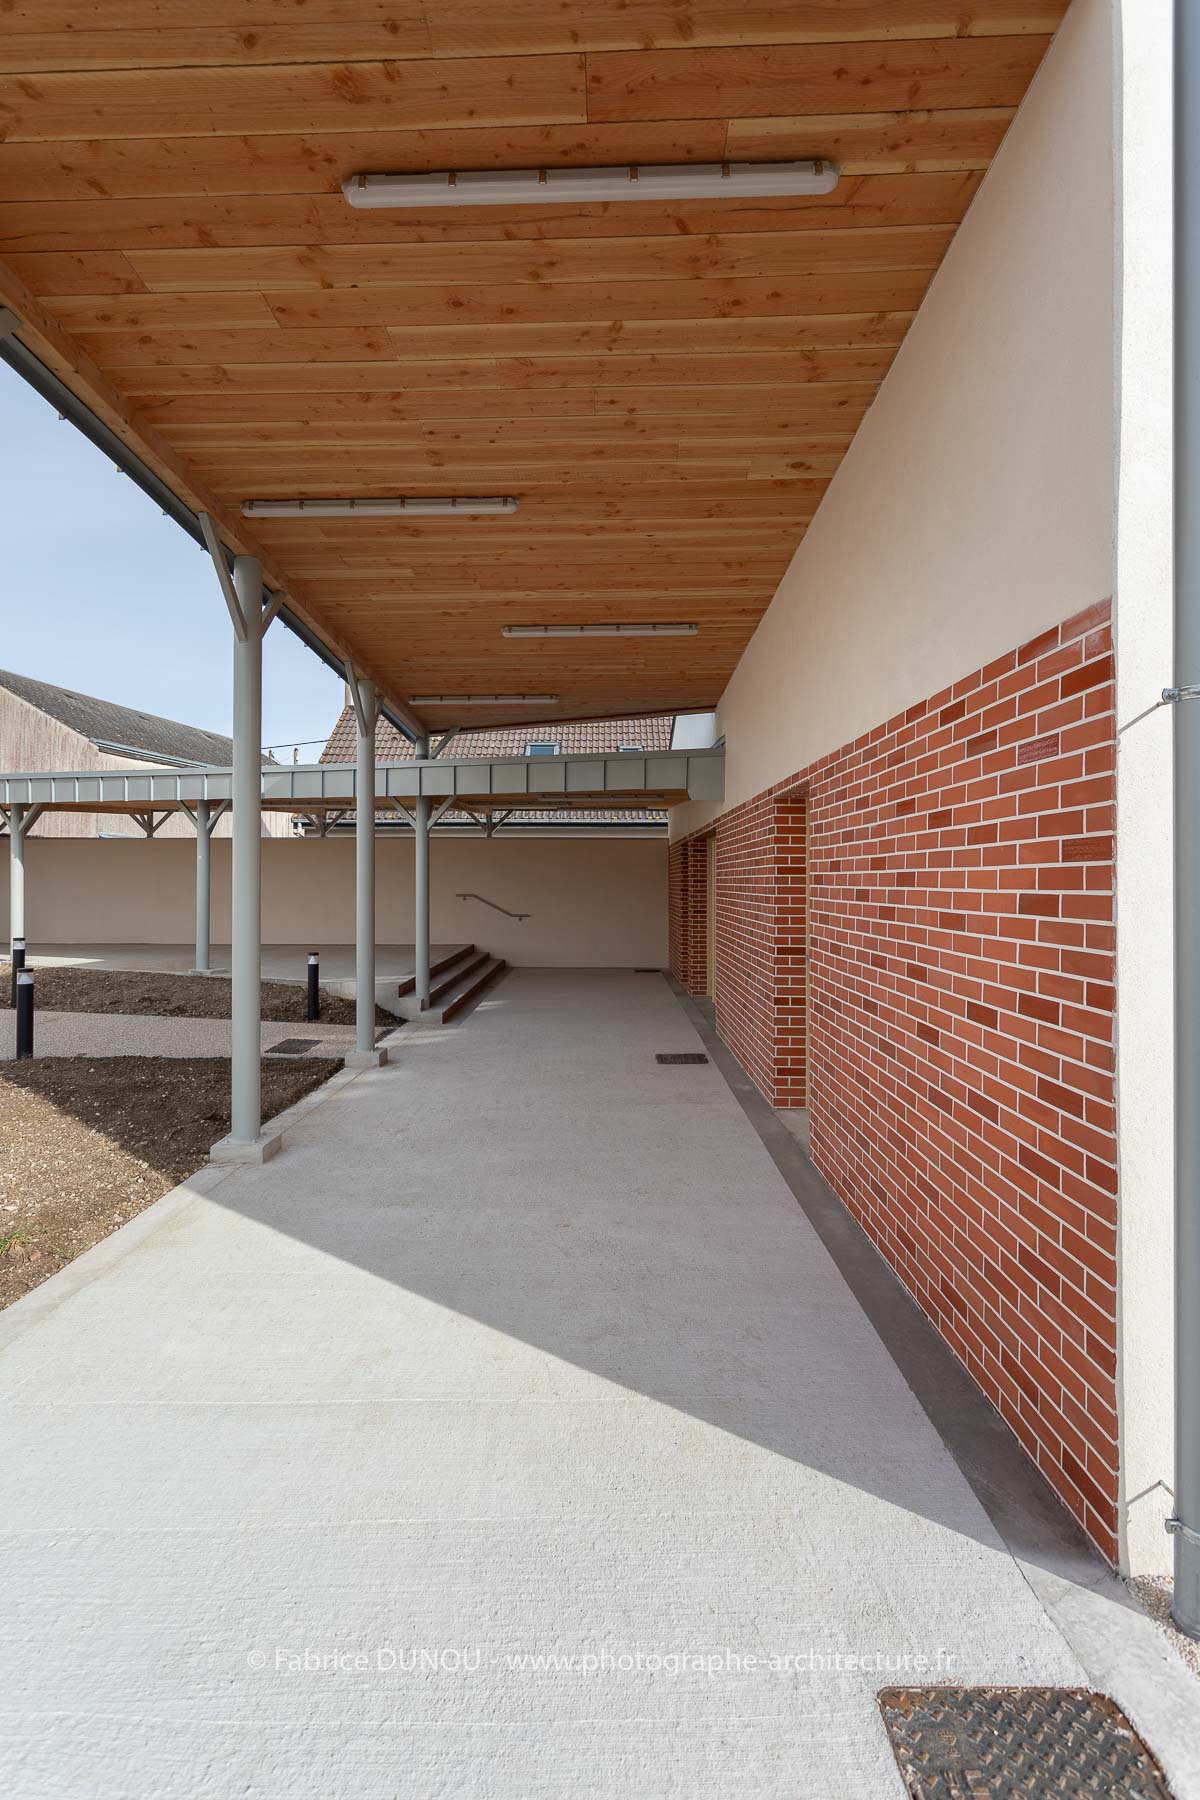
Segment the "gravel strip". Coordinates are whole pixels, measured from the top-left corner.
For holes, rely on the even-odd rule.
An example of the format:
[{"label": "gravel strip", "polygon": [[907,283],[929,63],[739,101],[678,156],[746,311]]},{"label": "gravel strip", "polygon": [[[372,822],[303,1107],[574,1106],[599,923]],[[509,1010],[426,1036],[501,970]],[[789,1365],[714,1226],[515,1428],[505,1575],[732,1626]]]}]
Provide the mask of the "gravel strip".
[{"label": "gravel strip", "polygon": [[[99,1013],[216,1019],[229,1019],[231,982],[228,977],[37,965],[33,969],[38,1012]],[[271,1022],[305,1023],[306,989],[297,983],[263,982],[261,1019]],[[354,1024],[354,1001],[321,990],[322,1024]],[[11,966],[0,962],[0,999],[7,1003],[11,980]],[[395,1016],[376,1007],[376,1024],[396,1025]]]},{"label": "gravel strip", "polygon": [[1172,1621],[1173,1583],[1171,1577],[1129,1577],[1127,1584],[1137,1601],[1161,1629],[1192,1673],[1200,1679],[1200,1643],[1178,1630]]},{"label": "gravel strip", "polygon": [[[35,1016],[34,1058],[162,1057],[177,1059],[217,1057],[229,1058],[231,1051],[231,1023],[227,1018],[157,1017],[118,1014],[46,1012]],[[263,1023],[260,1032],[260,1047],[265,1054],[277,1043],[299,1039],[312,1043],[315,1048],[303,1054],[342,1057],[355,1046],[354,1025],[319,1022],[315,1024]],[[11,1008],[0,1012],[0,1061],[15,1057],[15,1016]]]},{"label": "gravel strip", "polygon": [[[210,1146],[229,1131],[229,1059],[120,1056],[116,1058],[61,1058],[13,1063],[0,1068],[0,1307],[6,1306],[104,1237],[205,1164]],[[270,1059],[263,1062],[263,1117],[269,1120],[326,1080],[341,1066],[336,1059]]]}]

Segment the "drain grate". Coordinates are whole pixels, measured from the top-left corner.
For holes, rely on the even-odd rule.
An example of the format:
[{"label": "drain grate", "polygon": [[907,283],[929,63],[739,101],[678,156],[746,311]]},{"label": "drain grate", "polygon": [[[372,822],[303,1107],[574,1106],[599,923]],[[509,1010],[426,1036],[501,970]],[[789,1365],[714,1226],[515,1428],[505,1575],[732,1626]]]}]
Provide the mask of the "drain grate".
[{"label": "drain grate", "polygon": [[1172,1800],[1160,1766],[1117,1705],[1106,1696],[1063,1688],[935,1688],[885,1689],[877,1696],[900,1770],[912,1800],[1006,1800],[1010,1797],[1054,1796],[1058,1800]]},{"label": "drain grate", "polygon": [[301,1038],[289,1038],[280,1041],[269,1047],[268,1054],[292,1055],[299,1055],[314,1048],[318,1048],[321,1040]]},{"label": "drain grate", "polygon": [[704,1053],[656,1053],[656,1062],[660,1064],[681,1065],[694,1065],[707,1064],[709,1059]]},{"label": "drain grate", "polygon": [[642,967],[635,967],[633,972],[641,974],[653,974],[657,975],[662,972],[660,968],[656,967],[640,966]]}]

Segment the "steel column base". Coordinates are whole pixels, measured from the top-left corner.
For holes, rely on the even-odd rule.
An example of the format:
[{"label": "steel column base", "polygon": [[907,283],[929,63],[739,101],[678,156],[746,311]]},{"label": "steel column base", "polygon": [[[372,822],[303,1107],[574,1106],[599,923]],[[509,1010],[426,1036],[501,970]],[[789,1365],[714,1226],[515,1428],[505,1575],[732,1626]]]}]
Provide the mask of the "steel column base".
[{"label": "steel column base", "polygon": [[259,1134],[255,1140],[248,1142],[236,1141],[230,1136],[224,1137],[211,1147],[208,1154],[210,1163],[235,1165],[239,1164],[260,1165],[272,1159],[282,1149],[284,1140],[282,1132]]},{"label": "steel column base", "polygon": [[389,1052],[387,1048],[377,1048],[370,1050],[353,1050],[344,1057],[344,1066],[349,1069],[368,1069],[382,1067],[389,1062]]}]

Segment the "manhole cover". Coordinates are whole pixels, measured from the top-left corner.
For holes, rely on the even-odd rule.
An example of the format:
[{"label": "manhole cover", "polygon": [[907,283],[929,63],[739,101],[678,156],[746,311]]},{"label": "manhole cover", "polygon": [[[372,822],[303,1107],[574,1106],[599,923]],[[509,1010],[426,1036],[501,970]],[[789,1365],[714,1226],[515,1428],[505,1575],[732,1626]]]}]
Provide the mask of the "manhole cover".
[{"label": "manhole cover", "polygon": [[1009,1689],[940,1687],[884,1690],[877,1696],[901,1773],[913,1800],[1004,1800],[1008,1797],[1103,1800],[1171,1800],[1171,1793],[1159,1765],[1117,1705],[1109,1697],[1080,1690],[1053,1688]]},{"label": "manhole cover", "polygon": [[693,1065],[706,1064],[709,1059],[704,1053],[656,1053],[656,1062],[660,1064],[685,1065]]},{"label": "manhole cover", "polygon": [[319,1047],[321,1040],[297,1038],[289,1038],[280,1041],[269,1047],[267,1054],[297,1055]]}]

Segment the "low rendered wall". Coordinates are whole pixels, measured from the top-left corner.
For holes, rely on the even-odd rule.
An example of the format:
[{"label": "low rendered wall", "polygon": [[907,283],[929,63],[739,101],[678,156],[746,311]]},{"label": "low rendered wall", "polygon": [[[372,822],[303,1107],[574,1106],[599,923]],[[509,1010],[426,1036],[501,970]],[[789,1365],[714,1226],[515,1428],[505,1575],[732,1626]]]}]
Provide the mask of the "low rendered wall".
[{"label": "low rendered wall", "polygon": [[[431,847],[431,932],[434,942],[473,941],[516,965],[608,967],[666,964],[667,843],[624,838],[450,839],[434,836]],[[194,938],[195,843],[177,841],[39,839],[35,830],[26,851],[27,936],[35,943],[186,943]],[[352,838],[263,840],[263,940],[274,944],[348,943],[354,936],[354,843]],[[413,843],[409,839],[379,841],[377,865],[377,933],[380,943],[413,941]],[[230,842],[213,842],[212,941],[223,944],[229,939]],[[510,910],[532,915],[521,923],[473,900],[458,900],[459,892],[476,892]],[[0,920],[7,922],[7,855],[0,857]]]}]

